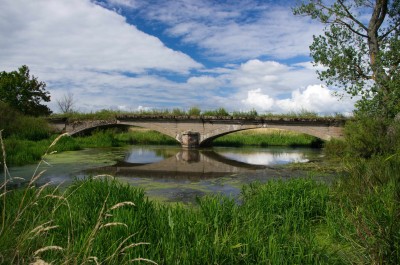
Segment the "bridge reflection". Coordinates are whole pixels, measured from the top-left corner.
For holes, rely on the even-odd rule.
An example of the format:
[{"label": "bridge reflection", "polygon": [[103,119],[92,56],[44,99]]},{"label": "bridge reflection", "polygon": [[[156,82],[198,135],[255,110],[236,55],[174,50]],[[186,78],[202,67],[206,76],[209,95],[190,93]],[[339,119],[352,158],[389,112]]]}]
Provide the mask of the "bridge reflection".
[{"label": "bridge reflection", "polygon": [[[201,150],[181,149],[174,155],[172,155],[163,160],[152,163],[133,163],[125,161],[120,161],[112,166],[107,166],[99,168],[87,170],[86,173],[95,174],[109,174],[115,176],[123,176],[167,178],[206,178],[230,175],[238,173],[246,172],[263,169],[264,170],[268,169],[268,165],[257,165],[240,161],[224,156],[223,153],[218,153],[212,150]],[[270,156],[276,156],[279,160],[279,156],[283,153],[272,154],[271,152]],[[297,156],[301,156],[301,154],[296,152]]]}]

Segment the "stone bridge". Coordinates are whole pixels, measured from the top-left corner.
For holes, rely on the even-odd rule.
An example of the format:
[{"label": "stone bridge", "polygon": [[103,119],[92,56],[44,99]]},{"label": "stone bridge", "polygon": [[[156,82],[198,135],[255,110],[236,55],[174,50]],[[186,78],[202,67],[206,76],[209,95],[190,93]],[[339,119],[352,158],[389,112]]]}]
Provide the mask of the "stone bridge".
[{"label": "stone bridge", "polygon": [[322,118],[253,118],[213,117],[174,116],[176,117],[131,115],[127,116],[122,115],[108,120],[83,120],[70,122],[66,119],[53,119],[49,122],[59,130],[73,135],[97,128],[102,128],[121,126],[134,126],[141,127],[157,131],[163,134],[170,136],[178,141],[184,148],[192,148],[210,146],[215,138],[231,133],[243,130],[262,128],[274,128],[298,132],[314,136],[323,140],[329,140],[333,138],[342,138],[345,119]]}]

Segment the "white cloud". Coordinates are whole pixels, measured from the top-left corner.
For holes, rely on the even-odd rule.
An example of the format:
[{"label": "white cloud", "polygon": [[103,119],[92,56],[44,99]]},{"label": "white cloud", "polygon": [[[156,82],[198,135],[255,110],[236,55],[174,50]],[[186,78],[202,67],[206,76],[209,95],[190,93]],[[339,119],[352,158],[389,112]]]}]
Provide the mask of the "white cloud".
[{"label": "white cloud", "polygon": [[298,89],[293,91],[291,98],[287,99],[280,100],[276,103],[279,108],[286,111],[297,111],[306,110],[321,113],[351,112],[353,110],[354,100],[347,99],[339,101],[338,97],[332,95],[333,91],[328,89],[325,85],[309,85],[306,89],[302,90]]},{"label": "white cloud", "polygon": [[261,93],[261,89],[255,89],[257,90],[252,90],[248,91],[247,98],[241,101],[244,103],[244,104],[255,109],[256,109],[264,111],[271,111],[275,103],[275,100],[268,96]]},{"label": "white cloud", "polygon": [[198,68],[202,66],[183,53],[169,49],[157,38],[141,31],[126,22],[125,18],[112,11],[106,9],[87,0],[60,0],[56,1],[38,0],[33,1],[13,0],[3,0],[2,9],[0,16],[0,35],[3,36],[0,45],[0,59],[2,68],[19,66],[25,64],[37,69],[44,66],[56,69],[65,68],[84,70],[101,71],[141,72],[151,69],[163,70],[184,73],[193,68]]},{"label": "white cloud", "polygon": [[248,97],[241,101],[246,105],[248,109],[254,108],[261,111],[280,113],[299,112],[303,111],[303,110],[315,112],[320,114],[351,113],[354,107],[354,100],[348,99],[339,100],[336,96],[333,95],[333,91],[322,85],[311,85],[301,91],[301,89],[297,89],[292,92],[291,97],[284,99],[272,99],[269,95],[261,93],[261,89],[252,90],[248,91],[247,96]]},{"label": "white cloud", "polygon": [[[133,0],[109,0],[100,4],[87,0],[37,0],[33,1],[15,0],[0,0],[3,4],[0,14],[0,70],[11,71],[24,64],[29,66],[33,75],[46,82],[52,96],[51,109],[57,110],[55,101],[68,92],[72,92],[77,101],[77,108],[81,111],[91,111],[106,108],[133,110],[156,108],[166,108],[198,106],[203,109],[226,108],[230,110],[248,110],[254,108],[260,111],[285,112],[301,108],[322,112],[331,111],[351,111],[351,103],[340,104],[333,100],[328,88],[317,89],[309,84],[319,84],[310,62],[286,64],[271,60],[254,59],[264,56],[282,58],[308,53],[308,43],[312,32],[317,32],[320,28],[302,19],[293,17],[288,10],[250,1],[238,1],[235,5],[218,3],[214,1],[185,0],[152,2]],[[185,50],[190,50],[194,45],[209,55],[208,60],[225,58],[224,64],[214,62],[215,67],[206,68],[184,53],[170,49],[157,38],[141,31],[122,16],[126,10],[136,10],[143,18],[156,20],[168,29],[166,33],[182,40],[176,47],[189,43]]]}]

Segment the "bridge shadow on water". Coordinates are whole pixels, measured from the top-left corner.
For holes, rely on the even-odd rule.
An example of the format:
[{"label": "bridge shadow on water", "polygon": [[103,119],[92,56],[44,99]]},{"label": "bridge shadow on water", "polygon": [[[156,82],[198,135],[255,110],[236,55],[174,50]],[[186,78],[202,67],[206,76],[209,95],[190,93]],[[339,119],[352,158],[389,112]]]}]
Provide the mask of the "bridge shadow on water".
[{"label": "bridge shadow on water", "polygon": [[217,177],[246,172],[257,170],[264,170],[269,168],[265,165],[257,165],[231,159],[211,150],[199,150],[183,149],[171,156],[161,161],[150,163],[135,163],[124,161],[118,161],[115,165],[86,170],[85,172],[91,175],[96,174],[107,174],[115,176],[122,176],[126,177],[131,176],[137,176],[149,178],[182,179],[201,179]]}]

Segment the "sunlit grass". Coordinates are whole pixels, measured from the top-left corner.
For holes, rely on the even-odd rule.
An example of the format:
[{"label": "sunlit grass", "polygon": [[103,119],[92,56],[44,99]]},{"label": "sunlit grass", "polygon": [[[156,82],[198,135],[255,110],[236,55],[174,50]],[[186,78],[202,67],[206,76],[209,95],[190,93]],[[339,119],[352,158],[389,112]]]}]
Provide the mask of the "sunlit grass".
[{"label": "sunlit grass", "polygon": [[272,146],[321,146],[322,143],[319,139],[312,136],[289,131],[274,129],[256,129],[252,130],[247,130],[229,134],[216,139],[213,141],[213,145],[218,146],[234,146],[232,147],[251,146],[263,147]]}]

